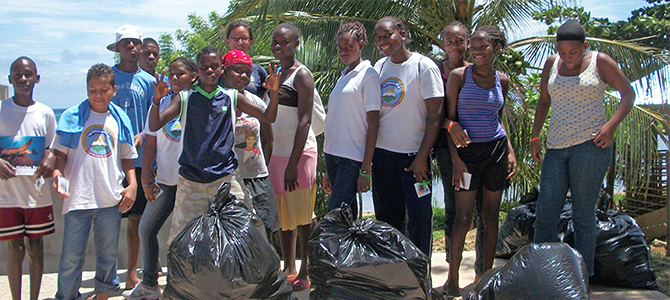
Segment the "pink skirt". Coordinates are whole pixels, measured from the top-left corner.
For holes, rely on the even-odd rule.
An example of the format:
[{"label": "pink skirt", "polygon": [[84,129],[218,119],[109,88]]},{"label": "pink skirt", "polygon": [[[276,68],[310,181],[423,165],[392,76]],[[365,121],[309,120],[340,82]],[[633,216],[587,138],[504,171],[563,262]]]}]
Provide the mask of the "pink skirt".
[{"label": "pink skirt", "polygon": [[299,160],[297,168],[298,176],[298,187],[290,193],[284,187],[284,174],[290,157],[286,157],[273,155],[268,166],[269,170],[269,175],[273,188],[278,209],[280,224],[282,230],[292,230],[301,225],[308,225],[315,216],[314,211],[316,192],[316,171],[318,151],[316,147],[312,147],[304,150]]}]

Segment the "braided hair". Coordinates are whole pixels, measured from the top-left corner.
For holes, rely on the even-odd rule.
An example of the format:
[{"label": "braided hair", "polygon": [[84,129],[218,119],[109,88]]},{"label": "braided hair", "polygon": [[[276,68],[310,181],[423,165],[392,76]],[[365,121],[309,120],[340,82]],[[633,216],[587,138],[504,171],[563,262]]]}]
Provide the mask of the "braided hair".
[{"label": "braided hair", "polygon": [[479,32],[484,32],[488,34],[491,38],[494,45],[498,45],[502,48],[500,49],[504,48],[507,44],[507,40],[504,33],[497,27],[495,26],[484,26],[477,28],[473,34],[473,35]]},{"label": "braided hair", "polygon": [[357,21],[348,22],[341,24],[336,34],[336,42],[342,34],[346,33],[350,33],[354,35],[357,41],[364,41],[367,45],[367,40],[368,40],[365,26],[361,23]]}]

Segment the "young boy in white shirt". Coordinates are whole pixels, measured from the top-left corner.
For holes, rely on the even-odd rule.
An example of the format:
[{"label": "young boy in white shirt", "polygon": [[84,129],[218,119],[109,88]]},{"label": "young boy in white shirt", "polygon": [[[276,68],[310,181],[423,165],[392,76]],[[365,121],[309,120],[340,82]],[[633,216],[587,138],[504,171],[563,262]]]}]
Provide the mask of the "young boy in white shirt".
[{"label": "young boy in white shirt", "polygon": [[[81,275],[89,232],[93,224],[96,258],[95,295],[91,295],[90,299],[104,300],[109,298],[109,292],[119,289],[119,279],[117,275],[117,258],[121,213],[131,209],[135,200],[137,185],[133,160],[137,155],[133,140],[133,130],[130,120],[121,107],[111,102],[116,91],[114,71],[110,67],[103,64],[96,64],[87,73],[87,92],[89,98],[77,106],[67,109],[59,121],[54,147],[58,159],[54,173],[54,187],[58,195],[63,198],[64,230],[62,253],[59,268],[57,299],[77,299],[80,295]],[[62,177],[69,179],[69,189],[63,190]],[[125,176],[129,185],[124,188],[122,183]]]}]

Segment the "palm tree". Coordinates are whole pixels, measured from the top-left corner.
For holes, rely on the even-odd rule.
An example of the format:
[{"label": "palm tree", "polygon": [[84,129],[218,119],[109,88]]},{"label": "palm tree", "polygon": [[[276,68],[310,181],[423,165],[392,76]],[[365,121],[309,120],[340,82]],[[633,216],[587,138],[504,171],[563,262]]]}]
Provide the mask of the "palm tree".
[{"label": "palm tree", "polygon": [[[269,43],[273,28],[280,22],[290,22],[302,29],[304,38],[297,58],[313,71],[315,82],[325,100],[344,67],[338,60],[334,38],[340,22],[358,21],[364,24],[370,32],[379,18],[392,15],[406,21],[411,42],[408,46],[410,50],[419,52],[437,59],[441,58],[439,33],[446,24],[458,20],[471,29],[483,25],[496,25],[507,32],[514,32],[518,36],[531,36],[537,26],[532,17],[534,12],[555,6],[571,6],[572,0],[496,0],[481,1],[469,0],[410,0],[404,1],[372,0],[368,1],[348,0],[339,1],[327,0],[240,0],[232,2],[226,15],[214,23],[221,29],[229,22],[236,19],[245,19],[251,22],[256,36],[256,54],[270,56]],[[534,110],[528,108],[524,101],[524,91],[529,88],[519,81],[512,89],[511,97],[519,101],[506,107],[505,121],[510,131],[510,137],[519,161],[519,175],[513,177],[512,188],[508,190],[507,198],[514,198],[539,184],[539,166],[531,161],[528,147]],[[663,76],[662,67],[667,65],[670,61],[662,56],[659,51],[627,42],[602,40],[590,40],[591,47],[608,54],[619,62],[625,62],[622,68],[631,80]],[[508,73],[525,72],[525,68],[541,70],[542,64],[548,53],[555,53],[555,40],[553,36],[541,36],[514,41],[510,46],[525,55],[526,63],[521,55],[513,51],[500,58],[498,67]],[[364,49],[363,57],[375,61],[382,56],[375,48],[369,46]],[[219,29],[209,39],[223,49],[223,37]],[[656,136],[650,133],[637,138],[649,139]],[[369,34],[369,44],[374,44],[373,36]],[[635,108],[633,114],[645,112]],[[631,137],[619,134],[620,139]],[[517,64],[519,57],[523,65]],[[627,142],[617,140],[620,145]]]}]

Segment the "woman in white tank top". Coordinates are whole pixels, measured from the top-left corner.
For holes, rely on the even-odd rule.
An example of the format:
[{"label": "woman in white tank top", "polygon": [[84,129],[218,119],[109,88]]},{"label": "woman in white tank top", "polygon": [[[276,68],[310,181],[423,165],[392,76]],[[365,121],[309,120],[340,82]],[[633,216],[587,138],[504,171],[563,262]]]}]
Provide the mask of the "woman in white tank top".
[{"label": "woman in white tank top", "polygon": [[[539,133],[547,117],[550,106],[553,107],[546,144],[547,148],[541,171],[540,193],[537,205],[534,242],[538,243],[545,242],[559,242],[557,225],[568,188],[571,192],[573,220],[575,229],[575,247],[584,258],[590,276],[593,275],[596,235],[595,207],[605,174],[610,164],[612,153],[611,145],[616,128],[632,108],[635,95],[627,79],[615,61],[606,54],[588,50],[584,30],[576,20],[568,20],[558,29],[556,37],[558,53],[549,57],[545,63],[541,79],[540,98],[536,111],[531,140],[531,155],[534,160],[542,162],[542,148]],[[616,111],[610,120],[605,120],[604,93],[608,85],[621,93],[621,101]]]}]

